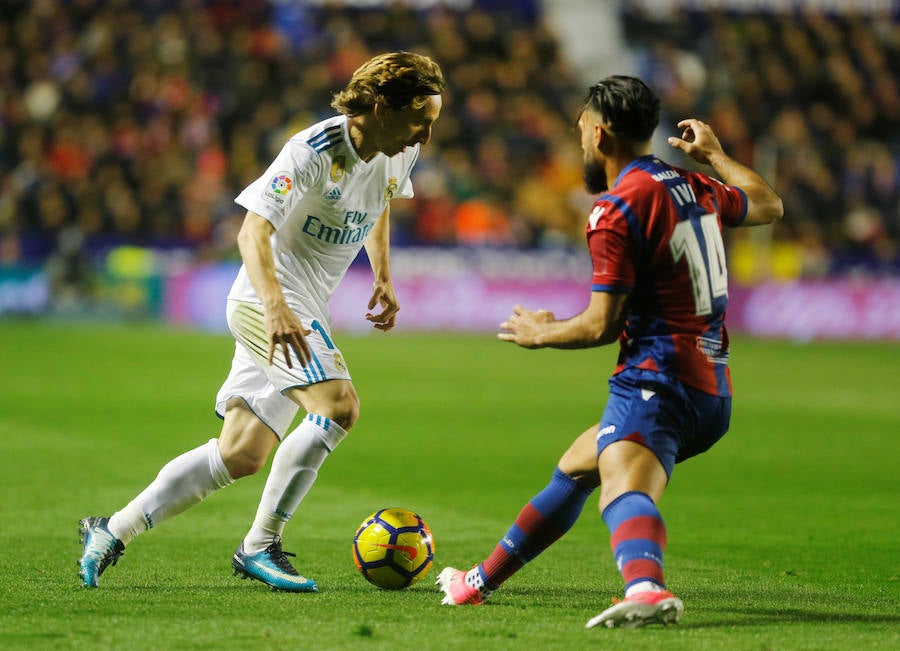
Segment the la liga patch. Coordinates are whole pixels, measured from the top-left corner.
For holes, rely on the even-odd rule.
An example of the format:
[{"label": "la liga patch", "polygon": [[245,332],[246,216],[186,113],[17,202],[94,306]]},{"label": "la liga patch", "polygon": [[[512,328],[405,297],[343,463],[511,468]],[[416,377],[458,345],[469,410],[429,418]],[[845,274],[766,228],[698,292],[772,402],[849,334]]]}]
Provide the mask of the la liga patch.
[{"label": "la liga patch", "polygon": [[279,195],[285,195],[292,189],[292,179],[285,173],[279,173],[271,180],[270,185],[272,192]]},{"label": "la liga patch", "polygon": [[264,199],[280,208],[285,206],[287,194],[291,191],[293,183],[291,178],[287,172],[278,172],[262,190],[262,195]]}]

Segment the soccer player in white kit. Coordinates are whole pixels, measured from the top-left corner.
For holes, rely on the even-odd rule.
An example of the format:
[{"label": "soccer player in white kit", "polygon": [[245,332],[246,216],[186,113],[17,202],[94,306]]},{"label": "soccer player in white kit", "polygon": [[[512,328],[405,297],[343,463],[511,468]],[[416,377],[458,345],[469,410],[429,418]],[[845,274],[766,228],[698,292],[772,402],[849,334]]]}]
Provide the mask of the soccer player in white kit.
[{"label": "soccer player in white kit", "polygon": [[[216,398],[216,411],[224,421],[220,436],[170,461],[147,488],[109,518],[93,516],[80,521],[83,550],[78,569],[84,586],[97,587],[99,577],[136,536],[200,502],[211,493],[263,468],[272,450],[277,448],[255,519],[232,557],[234,574],[262,581],[278,591],[315,592],[318,585],[295,570],[281,546],[282,531],[313,483],[320,467],[358,419],[359,401],[346,364],[333,339],[327,301],[364,245],[375,277],[366,317],[380,331],[392,329],[399,306],[392,284],[389,260],[389,209],[391,199],[413,197],[410,173],[440,111],[445,83],[439,66],[427,56],[397,51],[375,57],[356,70],[346,87],[335,96],[331,105],[340,113],[294,135],[263,174],[235,199],[248,211],[237,239],[243,265],[227,297],[227,321],[236,342],[232,368]],[[301,406],[307,415],[293,431],[287,430]]]}]

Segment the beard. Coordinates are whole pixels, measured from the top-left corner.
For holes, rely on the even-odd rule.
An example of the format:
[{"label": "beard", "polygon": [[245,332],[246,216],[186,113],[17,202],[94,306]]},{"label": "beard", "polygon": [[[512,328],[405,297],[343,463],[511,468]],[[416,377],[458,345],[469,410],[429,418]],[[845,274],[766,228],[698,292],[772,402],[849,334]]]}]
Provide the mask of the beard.
[{"label": "beard", "polygon": [[585,160],[583,168],[583,178],[585,186],[588,192],[592,194],[598,194],[604,192],[608,189],[608,182],[605,170],[601,164],[595,160]]}]

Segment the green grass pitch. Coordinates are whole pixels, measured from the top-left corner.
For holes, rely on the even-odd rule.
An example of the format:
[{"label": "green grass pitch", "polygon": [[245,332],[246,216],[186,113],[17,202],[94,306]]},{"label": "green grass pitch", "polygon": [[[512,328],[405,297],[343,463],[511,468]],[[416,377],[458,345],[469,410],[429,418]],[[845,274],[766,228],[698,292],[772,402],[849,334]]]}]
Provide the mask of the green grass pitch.
[{"label": "green grass pitch", "polygon": [[[144,326],[82,325],[0,321],[0,495],[0,649],[650,649],[847,650],[900,648],[898,577],[900,570],[900,345],[869,343],[788,343],[736,338],[732,360],[736,396],[731,432],[710,452],[678,466],[660,506],[670,534],[665,564],[669,586],[685,600],[686,611],[678,627],[587,631],[582,626],[622,589],[594,498],[569,534],[505,585],[488,606],[477,608],[443,608],[433,580],[444,565],[466,567],[488,554],[525,502],[545,485],[559,456],[575,436],[600,418],[616,350],[526,351],[484,335],[338,334],[362,400],[362,420],[321,471],[318,482],[285,532],[285,549],[298,553],[297,566],[320,584],[320,594],[280,594],[230,575],[230,556],[254,515],[266,473],[247,478],[134,541],[95,591],[79,587],[77,519],[90,514],[110,514],[143,488],[167,460],[219,433],[211,402],[231,360],[231,338]],[[351,556],[351,535],[364,515],[386,506],[403,506],[420,512],[435,532],[435,566],[424,580],[403,592],[378,591],[357,574]]]}]

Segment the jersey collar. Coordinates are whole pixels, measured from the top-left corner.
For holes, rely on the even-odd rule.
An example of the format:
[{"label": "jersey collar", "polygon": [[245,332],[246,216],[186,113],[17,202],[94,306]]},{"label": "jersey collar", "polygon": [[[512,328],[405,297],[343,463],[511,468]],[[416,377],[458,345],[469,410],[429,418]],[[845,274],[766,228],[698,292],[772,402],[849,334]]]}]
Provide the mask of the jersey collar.
[{"label": "jersey collar", "polygon": [[624,177],[627,174],[634,169],[641,169],[645,170],[657,164],[657,160],[656,156],[652,154],[644,155],[633,160],[621,170],[615,181],[611,187],[616,187]]}]

